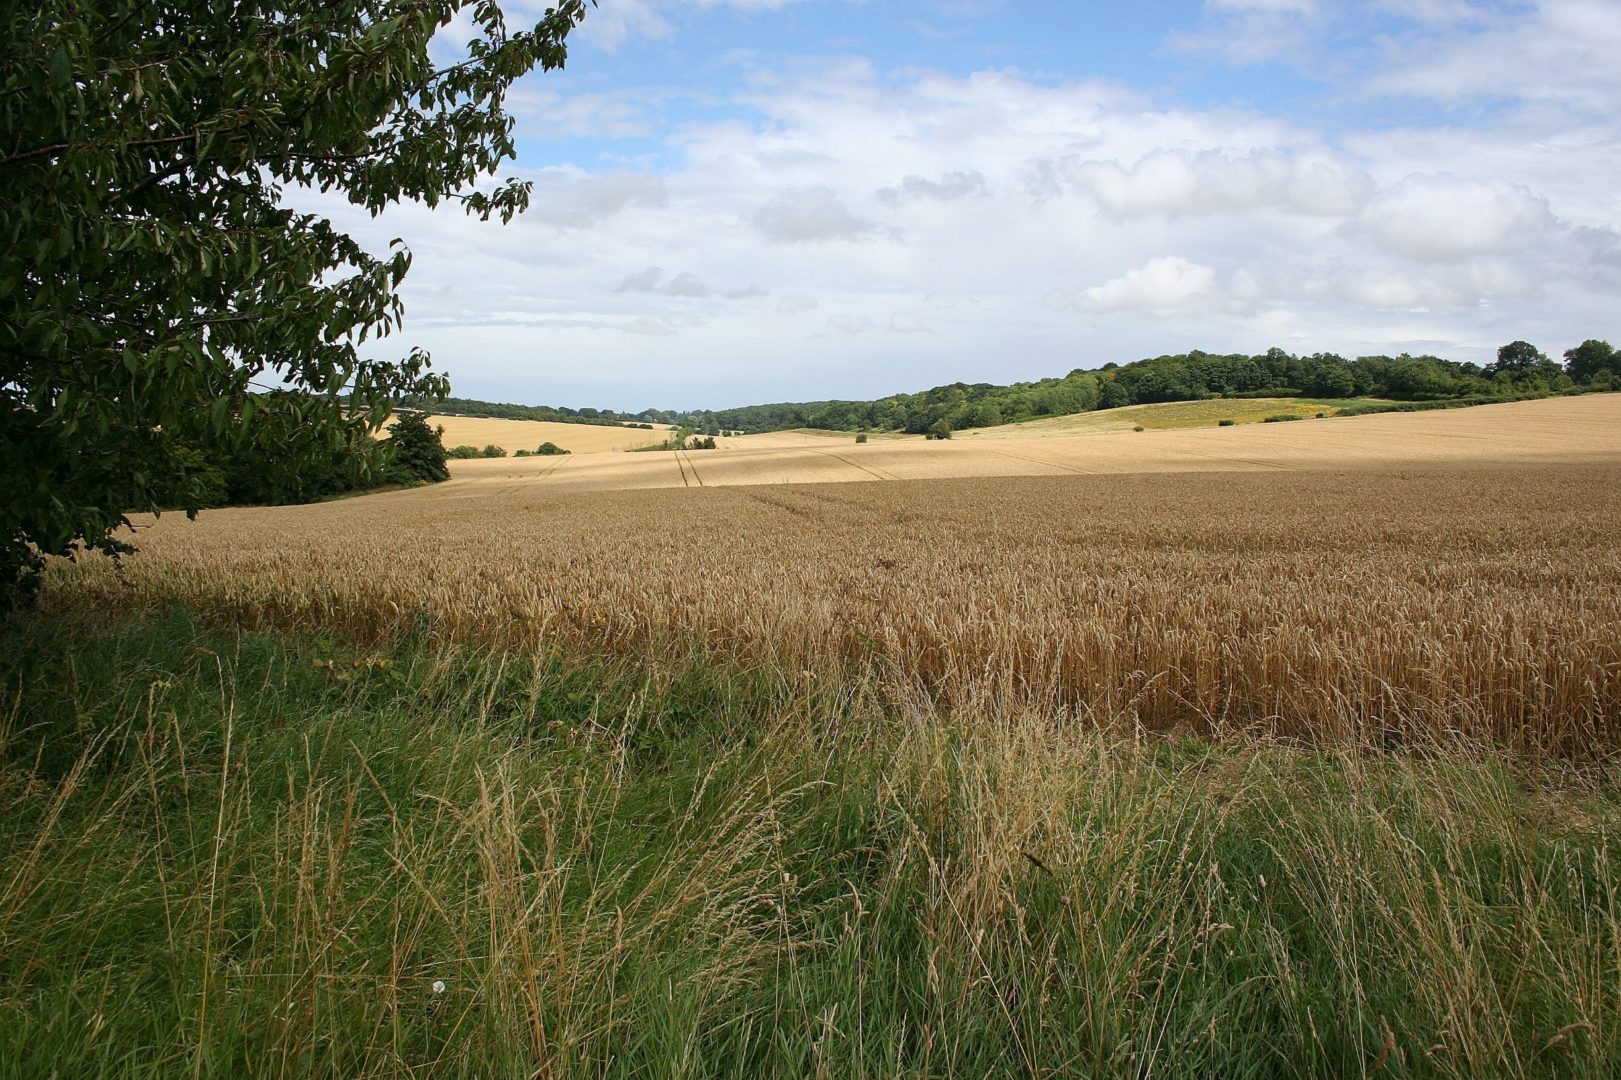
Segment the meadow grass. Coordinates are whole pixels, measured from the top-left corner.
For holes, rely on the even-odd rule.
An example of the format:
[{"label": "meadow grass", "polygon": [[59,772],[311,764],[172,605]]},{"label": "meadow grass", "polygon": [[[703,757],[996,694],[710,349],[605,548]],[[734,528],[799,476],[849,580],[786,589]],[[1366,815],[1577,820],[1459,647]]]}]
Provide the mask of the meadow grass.
[{"label": "meadow grass", "polygon": [[1614,1075],[1621,1062],[1621,882],[1611,844],[1621,838],[1616,768],[1600,757],[1577,764],[1450,744],[1401,754],[1255,738],[1126,737],[1045,713],[974,714],[875,680],[830,681],[764,662],[729,662],[705,651],[621,659],[460,645],[405,634],[364,646],[321,636],[211,628],[172,607],[109,612],[60,598],[0,630],[0,1068],[5,1076],[1071,1076]]}]

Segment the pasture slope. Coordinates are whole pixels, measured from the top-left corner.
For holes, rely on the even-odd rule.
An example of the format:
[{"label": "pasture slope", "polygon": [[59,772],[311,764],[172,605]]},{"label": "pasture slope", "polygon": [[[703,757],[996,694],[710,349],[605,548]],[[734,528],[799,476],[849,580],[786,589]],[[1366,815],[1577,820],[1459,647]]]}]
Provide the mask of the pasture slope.
[{"label": "pasture slope", "polygon": [[864,443],[810,435],[710,451],[459,462],[449,483],[310,506],[221,510],[138,522],[133,558],[53,564],[40,610],[0,626],[0,1076],[397,1077],[1615,1077],[1621,1066],[1621,395],[1439,412],[1174,431]]}]

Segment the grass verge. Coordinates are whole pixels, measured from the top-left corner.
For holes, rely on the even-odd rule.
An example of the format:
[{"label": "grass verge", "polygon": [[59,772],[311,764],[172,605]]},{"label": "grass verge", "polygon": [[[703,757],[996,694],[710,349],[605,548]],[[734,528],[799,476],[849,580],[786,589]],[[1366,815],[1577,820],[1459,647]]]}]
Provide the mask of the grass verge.
[{"label": "grass verge", "polygon": [[1036,717],[943,716],[869,691],[760,667],[523,657],[404,641],[370,652],[317,636],[209,631],[184,613],[105,615],[66,609],[12,622],[0,634],[0,1067],[5,1076],[948,1076],[1613,1075],[1621,1062],[1621,829],[1615,772],[1476,754],[1396,755],[1300,749],[1273,743],[1114,738]]}]

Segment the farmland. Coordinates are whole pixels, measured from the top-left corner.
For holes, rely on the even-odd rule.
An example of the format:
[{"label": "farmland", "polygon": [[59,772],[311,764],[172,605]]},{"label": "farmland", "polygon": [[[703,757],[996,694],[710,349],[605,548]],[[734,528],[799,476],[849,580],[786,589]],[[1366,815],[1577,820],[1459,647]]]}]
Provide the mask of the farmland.
[{"label": "farmland", "polygon": [[576,454],[599,453],[628,450],[658,442],[665,438],[665,429],[649,430],[617,426],[573,424],[539,421],[441,415],[427,417],[431,425],[443,428],[442,440],[446,447],[473,446],[481,449],[488,445],[500,446],[510,455],[521,449],[533,450],[542,443],[551,442]]},{"label": "farmland", "polygon": [[[1415,414],[1385,414],[1280,423],[1145,431],[1061,428],[1043,433],[1042,422],[986,429],[937,443],[910,436],[856,444],[850,435],[788,432],[723,439],[719,450],[596,457],[560,463],[551,459],[454,462],[452,482],[406,498],[463,500],[499,490],[505,499],[536,484],[548,492],[683,487],[706,487],[1015,476],[1115,475],[1172,472],[1232,472],[1398,468],[1407,465],[1606,460],[1621,452],[1621,395],[1593,395]],[[1115,411],[1131,412],[1141,419],[1147,409],[1179,416],[1180,406],[1168,404],[1088,414],[1106,419]]]},{"label": "farmland", "polygon": [[807,435],[710,451],[459,462],[449,483],[325,504],[142,519],[134,558],[53,565],[40,616],[6,628],[0,679],[11,705],[0,728],[0,1073],[148,1072],[513,1076],[694,1075],[1438,1075],[1613,1075],[1621,1054],[1621,547],[1621,397],[1603,395],[1438,412],[1181,430],[866,443]]}]

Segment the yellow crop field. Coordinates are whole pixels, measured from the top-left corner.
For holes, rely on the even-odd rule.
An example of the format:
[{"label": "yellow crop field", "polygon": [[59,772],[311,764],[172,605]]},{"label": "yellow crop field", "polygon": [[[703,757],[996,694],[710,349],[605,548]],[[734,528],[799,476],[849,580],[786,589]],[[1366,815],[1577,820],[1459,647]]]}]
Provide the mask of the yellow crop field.
[{"label": "yellow crop field", "polygon": [[435,415],[428,418],[430,424],[443,428],[442,442],[447,448],[464,445],[481,448],[491,444],[503,447],[510,455],[521,449],[533,450],[544,442],[551,442],[575,454],[588,454],[627,450],[661,441],[666,437],[666,428],[658,426],[652,431],[636,428],[473,417]]},{"label": "yellow crop field", "polygon": [[1013,438],[1043,437],[1061,434],[1085,434],[1130,431],[1139,426],[1152,430],[1218,426],[1223,419],[1238,424],[1260,423],[1273,416],[1287,416],[1303,419],[1337,415],[1342,409],[1339,405],[1294,398],[1233,399],[1229,398],[1129,406],[1105,410],[1039,419],[987,428],[969,429],[957,433],[956,437]]},{"label": "yellow crop field", "polygon": [[504,461],[470,479],[320,506],[209,511],[195,524],[173,515],[139,531],[140,553],[118,573],[94,560],[57,578],[126,602],[179,602],[243,623],[331,630],[372,640],[405,628],[500,646],[674,655],[686,650],[784,666],[830,683],[879,675],[900,692],[925,694],[949,707],[1005,714],[1033,708],[1104,727],[1259,733],[1353,742],[1474,740],[1563,751],[1617,746],[1621,727],[1621,450],[1614,397],[1222,430],[1235,445],[1193,442],[1219,433],[1182,432],[1081,439],[1088,446],[1179,439],[1146,449],[1156,475],[1025,475],[856,484],[772,483],[777,470],[903,474],[907,455],[944,451],[955,468],[991,461],[982,448],[917,444],[852,448],[836,457],[809,451],[658,453],[553,461],[517,473]]},{"label": "yellow crop field", "polygon": [[978,439],[961,434],[948,441],[927,441],[918,437],[855,444],[850,435],[785,433],[724,440],[720,449],[552,459],[453,461],[453,482],[419,493],[421,498],[467,499],[486,487],[507,496],[534,483],[556,491],[880,481],[1009,476],[1338,469],[1385,469],[1414,463],[1587,460],[1621,454],[1621,394],[1603,394],[1418,413],[1392,413],[1283,423],[1084,434],[1018,435],[1014,429],[989,429]]}]

